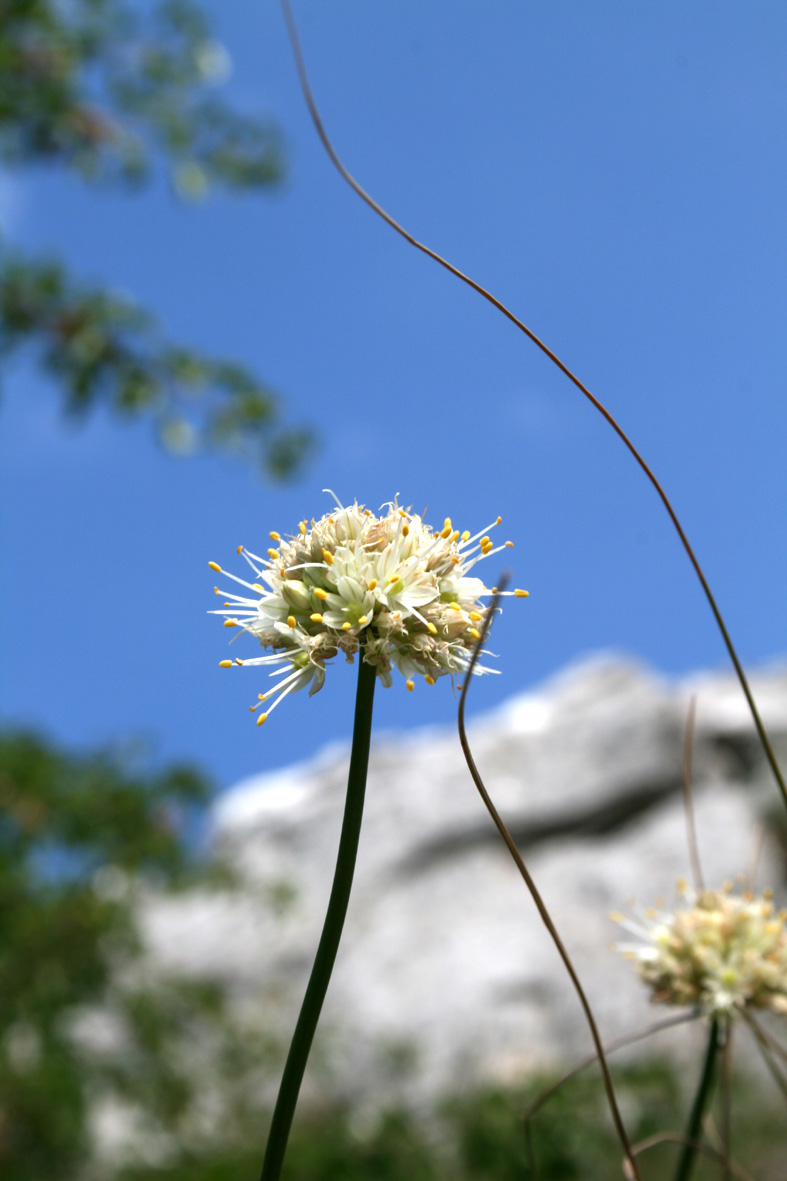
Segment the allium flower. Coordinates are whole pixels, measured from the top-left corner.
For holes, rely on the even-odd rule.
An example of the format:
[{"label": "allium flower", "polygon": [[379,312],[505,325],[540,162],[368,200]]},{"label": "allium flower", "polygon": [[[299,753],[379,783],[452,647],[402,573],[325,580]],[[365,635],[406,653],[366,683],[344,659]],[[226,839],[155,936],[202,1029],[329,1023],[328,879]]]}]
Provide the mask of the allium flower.
[{"label": "allium flower", "polygon": [[787,1013],[787,910],[775,913],[769,890],[757,897],[751,893],[735,894],[731,882],[719,890],[689,891],[684,882],[677,883],[684,903],[671,913],[655,909],[641,911],[636,922],[616,913],[610,917],[643,940],[644,944],[618,944],[618,949],[637,964],[639,975],[651,989],[654,1003],[699,1006],[707,1016],[733,1016],[749,1007]]},{"label": "allium flower", "polygon": [[[436,532],[417,515],[394,502],[384,505],[379,516],[356,503],[346,509],[337,499],[337,508],[309,525],[303,520],[292,537],[270,532],[273,544],[264,558],[237,547],[254,572],[254,582],[241,579],[211,561],[210,566],[247,589],[245,595],[229,594],[214,588],[227,599],[222,610],[213,613],[225,616],[224,627],[238,627],[256,637],[269,654],[255,658],[220,661],[222,667],[257,665],[277,666],[271,676],[281,679],[251,709],[267,706],[256,718],[259,726],[286,695],[309,686],[311,695],[323,687],[326,662],[342,652],[350,663],[356,655],[376,667],[378,677],[387,688],[391,685],[393,665],[405,676],[408,691],[414,688],[414,677],[422,675],[429,686],[442,676],[465,672],[487,608],[480,601],[495,592],[470,573],[478,561],[512,544],[494,546],[485,529],[474,535],[454,529],[450,518]],[[524,598],[528,592],[518,589],[508,594]],[[476,664],[479,674],[496,671]]]}]

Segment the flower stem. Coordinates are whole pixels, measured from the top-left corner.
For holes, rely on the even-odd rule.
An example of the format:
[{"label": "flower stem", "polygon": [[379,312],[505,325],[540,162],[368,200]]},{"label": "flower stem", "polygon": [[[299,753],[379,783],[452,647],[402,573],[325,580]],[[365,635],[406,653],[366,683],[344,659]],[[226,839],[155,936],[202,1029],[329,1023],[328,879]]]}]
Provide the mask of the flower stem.
[{"label": "flower stem", "polygon": [[313,967],[289,1050],[272,1119],[260,1181],[279,1181],[292,1121],[306,1064],[335,961],[350,896],[362,819],[370,744],[376,666],[365,663],[360,652],[353,735],[346,800],[334,878],[323,928]]},{"label": "flower stem", "polygon": [[674,1181],[689,1181],[697,1152],[697,1144],[701,1131],[702,1119],[712,1091],[714,1071],[719,1044],[719,1022],[715,1017],[711,1023],[706,1054],[702,1073],[685,1134],[685,1139]]}]

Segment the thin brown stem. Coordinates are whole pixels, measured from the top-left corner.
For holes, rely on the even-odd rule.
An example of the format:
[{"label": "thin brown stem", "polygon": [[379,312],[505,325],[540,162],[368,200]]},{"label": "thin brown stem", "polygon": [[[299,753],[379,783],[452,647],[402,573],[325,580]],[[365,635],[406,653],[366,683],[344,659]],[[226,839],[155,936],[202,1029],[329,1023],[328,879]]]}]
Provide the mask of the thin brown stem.
[{"label": "thin brown stem", "polygon": [[750,1026],[757,1032],[759,1039],[766,1043],[770,1049],[774,1053],[787,1065],[787,1048],[780,1042],[769,1032],[762,1027],[749,1010],[744,1010],[744,1016]]},{"label": "thin brown stem", "polygon": [[[604,1048],[607,1055],[646,1039],[666,1029],[695,1020],[699,1012],[692,1011],[653,1023],[644,1030],[639,1031],[635,1034],[622,1036],[606,1044]],[[569,1081],[598,1060],[595,1052],[588,1055],[547,1088],[525,1111],[522,1118],[526,1123]]]},{"label": "thin brown stem", "polygon": [[744,1012],[744,1016],[755,1037],[758,1047],[768,1070],[786,1102],[787,1102],[787,1080],[779,1063],[772,1051],[773,1047],[760,1027]]},{"label": "thin brown stem", "polygon": [[[676,1133],[664,1132],[655,1134],[637,1143],[633,1149],[634,1155],[637,1156],[650,1149],[664,1143],[673,1143],[687,1147],[717,1163],[724,1164],[724,1155],[703,1142],[689,1140],[686,1136]],[[752,1175],[741,1166],[730,1161],[728,1165],[731,1176],[739,1181],[755,1181]]]},{"label": "thin brown stem", "polygon": [[683,790],[684,810],[687,832],[687,840],[695,888],[698,893],[705,889],[700,859],[693,802],[692,777],[692,756],[696,714],[696,696],[692,695],[689,704],[685,732],[683,758]]},{"label": "thin brown stem", "polygon": [[473,758],[467,737],[464,717],[466,699],[473,672],[498,606],[501,594],[510,579],[507,572],[502,575],[483,622],[480,636],[476,643],[463,681],[458,712],[458,723],[460,742],[473,781],[527,888],[561,958],[579,999],[594,1043],[614,1126],[635,1179],[641,1180],[619,1108],[601,1037],[589,1002],[570,956],[512,837],[490,797]]},{"label": "thin brown stem", "polygon": [[423,253],[479,294],[529,338],[576,387],[605,419],[629,451],[654,488],[668,514],[699,580],[736,672],[751,713],[762,747],[787,807],[787,786],[737,653],[720,610],[702,569],[685,533],[675,510],[656,476],[621,426],[603,404],[550,348],[505,305],[489,291],[425,244],[416,239],[364,190],[342,163],[327,134],[312,93],[294,21],[288,0],[281,0],[282,7],[304,98],[316,130],[326,152],[343,179],[369,207],[412,246]]}]

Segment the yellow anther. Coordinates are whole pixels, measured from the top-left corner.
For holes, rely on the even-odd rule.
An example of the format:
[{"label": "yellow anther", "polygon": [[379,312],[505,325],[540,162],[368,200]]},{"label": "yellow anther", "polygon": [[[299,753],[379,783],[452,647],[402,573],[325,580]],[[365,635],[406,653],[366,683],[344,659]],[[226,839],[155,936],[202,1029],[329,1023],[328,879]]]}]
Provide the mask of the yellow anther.
[{"label": "yellow anther", "polygon": [[239,626],[238,621],[234,619],[228,619],[224,621],[223,626],[231,628],[234,627]]},{"label": "yellow anther", "polygon": [[450,535],[452,527],[451,517],[446,517],[444,520],[444,529],[448,529]]},{"label": "yellow anther", "polygon": [[520,589],[516,589],[514,592],[515,597],[524,598],[529,596],[529,591]]},{"label": "yellow anther", "polygon": [[256,720],[256,725],[259,726],[263,724],[267,720],[268,714],[263,712]]},{"label": "yellow anther", "polygon": [[512,548],[514,547],[514,545],[513,541],[509,540],[508,540],[504,542],[504,546]]},{"label": "yellow anther", "polygon": [[399,514],[402,518],[406,518],[407,514],[405,510],[403,509],[399,509]]},{"label": "yellow anther", "polygon": [[414,689],[414,683],[413,681],[408,679],[406,682],[406,687],[409,692],[412,692]]},{"label": "yellow anther", "polygon": [[263,594],[267,593],[264,587],[259,584],[255,583],[252,584],[252,588],[259,593]]},{"label": "yellow anther", "polygon": [[274,530],[269,533],[270,538],[278,543],[281,539],[280,534]]},{"label": "yellow anther", "polygon": [[463,687],[462,683],[457,682],[456,687],[457,691],[462,691]]},{"label": "yellow anther", "polygon": [[296,620],[294,616],[290,615],[287,618],[287,623],[289,627],[294,629],[296,626]]},{"label": "yellow anther", "polygon": [[307,530],[307,522],[304,520],[299,523],[299,531],[302,536],[306,534]]},{"label": "yellow anther", "polygon": [[452,602],[449,606],[453,611],[457,612],[461,612],[462,609],[458,602]]},{"label": "yellow anther", "polygon": [[249,707],[248,707],[250,712],[254,712],[257,710],[259,703],[256,704]]},{"label": "yellow anther", "polygon": [[496,519],[495,524],[498,525],[501,523],[502,519],[502,517],[498,515],[498,517]]},{"label": "yellow anther", "polygon": [[228,601],[227,601],[223,603],[223,606],[228,609],[231,607],[231,603]]},{"label": "yellow anther", "polygon": [[313,592],[318,599],[323,601],[327,599],[328,593],[322,588],[316,587]]},{"label": "yellow anther", "polygon": [[244,548],[243,545],[239,545],[236,550],[237,554],[241,554]]},{"label": "yellow anther", "polygon": [[476,611],[470,611],[469,614],[469,618],[474,621],[478,621],[482,619],[482,615]]},{"label": "yellow anther", "polygon": [[437,635],[437,630],[436,626],[432,623],[428,621],[427,626],[428,631],[433,635]]},{"label": "yellow anther", "polygon": [[360,626],[365,626],[368,622],[368,615],[363,615],[359,618],[358,622]]},{"label": "yellow anther", "polygon": [[676,889],[678,893],[682,895],[686,893],[688,888],[688,883],[686,878],[682,877],[677,880],[676,885]]},{"label": "yellow anther", "polygon": [[243,661],[243,660],[239,658],[235,658],[234,663],[234,664],[238,666],[242,666],[244,662]]},{"label": "yellow anther", "polygon": [[460,556],[458,555],[451,555],[450,557],[450,561],[454,564],[458,564],[461,560]]},{"label": "yellow anther", "polygon": [[368,590],[373,591],[377,586],[377,580],[373,578],[368,583]]},{"label": "yellow anther", "polygon": [[773,896],[773,888],[767,886],[763,891],[763,897],[770,900]]},{"label": "yellow anther", "polygon": [[209,561],[209,567],[213,570],[217,572],[222,572],[222,568],[216,563],[212,561]]},{"label": "yellow anther", "polygon": [[469,629],[469,634],[476,640],[480,640],[480,632],[475,628]]},{"label": "yellow anther", "polygon": [[407,537],[409,534],[409,526],[406,522],[402,527],[402,536]]},{"label": "yellow anther", "polygon": [[279,557],[278,551],[272,548],[268,548],[267,553],[270,558],[274,560]]},{"label": "yellow anther", "polygon": [[266,699],[266,695],[264,694],[258,694],[258,698],[259,702],[264,702]]},{"label": "yellow anther", "polygon": [[484,535],[480,540],[480,546],[483,547],[492,544],[490,539],[488,535]]},{"label": "yellow anther", "polygon": [[343,631],[344,630],[346,631],[351,629],[351,625],[349,621],[345,621],[341,626]]},{"label": "yellow anther", "polygon": [[326,564],[330,566],[334,563],[334,557],[332,553],[324,548],[322,548],[322,555],[324,560]]},{"label": "yellow anther", "polygon": [[450,540],[455,543],[460,538],[460,534],[458,530],[454,530],[451,535]]},{"label": "yellow anther", "polygon": [[393,573],[395,574],[390,575],[386,581],[389,585],[397,581],[399,577],[397,573]]},{"label": "yellow anther", "polygon": [[365,516],[371,516],[373,515],[371,511],[371,510],[365,508],[363,511]]},{"label": "yellow anther", "polygon": [[214,586],[214,592],[217,596],[218,595],[221,593],[218,587],[216,586]]},{"label": "yellow anther", "polygon": [[310,621],[317,623],[321,623],[323,619],[322,614],[316,613],[310,615]]},{"label": "yellow anther", "polygon": [[464,530],[461,535],[461,540],[465,542],[468,541],[471,535],[469,530]]},{"label": "yellow anther", "polygon": [[230,668],[233,664],[233,660],[223,660],[219,662],[219,667],[224,668]]},{"label": "yellow anther", "polygon": [[425,679],[427,685],[432,686],[436,683],[434,678],[430,675],[426,674]]}]

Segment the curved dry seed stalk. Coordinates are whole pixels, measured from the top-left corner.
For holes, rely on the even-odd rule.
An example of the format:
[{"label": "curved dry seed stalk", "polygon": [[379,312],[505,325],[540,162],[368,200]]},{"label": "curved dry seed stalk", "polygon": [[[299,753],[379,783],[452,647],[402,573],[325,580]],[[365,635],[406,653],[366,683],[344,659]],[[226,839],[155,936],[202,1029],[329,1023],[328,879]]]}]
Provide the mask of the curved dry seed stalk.
[{"label": "curved dry seed stalk", "polygon": [[[623,1036],[608,1043],[604,1048],[607,1055],[648,1038],[666,1029],[695,1020],[700,1016],[696,1010],[656,1022],[635,1034]],[[597,1061],[598,1055],[594,1052],[583,1059],[542,1092],[523,1113],[522,1118],[524,1122],[528,1121],[569,1081]]]},{"label": "curved dry seed stalk", "polygon": [[602,1075],[614,1126],[635,1180],[641,1181],[627,1133],[619,1109],[600,1034],[588,1000],[570,956],[558,933],[545,904],[508,830],[491,799],[475,764],[467,738],[464,717],[466,699],[474,669],[486,638],[502,592],[510,578],[506,571],[501,577],[483,621],[480,636],[476,643],[469,665],[463,680],[458,713],[458,723],[460,742],[471,776],[491,817],[506,845],[532,897],[541,918],[561,958],[579,999],[596,1049],[596,1055]]},{"label": "curved dry seed stalk", "polygon": [[505,305],[490,292],[443,257],[413,236],[365,191],[343,164],[328,137],[311,90],[289,0],[280,0],[305,101],[319,137],[330,159],[342,177],[368,206],[411,245],[429,257],[484,298],[530,339],[579,390],[605,419],[621,440],[654,488],[668,514],[699,580],[728,652],[747,702],[763,749],[786,806],[787,802],[787,786],[734,645],[708,582],[672,504],[656,476],[621,426],[603,404],[538,336]]},{"label": "curved dry seed stalk", "polygon": [[744,1014],[750,1026],[756,1030],[761,1040],[765,1042],[774,1053],[787,1065],[787,1047],[783,1046],[771,1033],[763,1029],[750,1011],[746,1011]]},{"label": "curved dry seed stalk", "polygon": [[756,1042],[767,1068],[783,1097],[787,1102],[787,1080],[778,1061],[773,1052],[773,1046],[764,1032],[751,1017],[751,1015],[744,1012],[744,1018],[755,1036]]},{"label": "curved dry seed stalk", "polygon": [[[725,1162],[724,1155],[706,1144],[696,1141],[689,1141],[687,1137],[676,1133],[657,1133],[634,1146],[633,1150],[635,1157],[652,1148],[664,1143],[674,1143],[684,1146],[689,1145],[697,1152],[722,1165],[726,1163],[730,1176],[740,1181],[755,1181],[755,1179],[747,1170],[731,1161]],[[629,1162],[624,1162],[624,1172],[628,1178],[632,1178],[627,1167]]]}]

